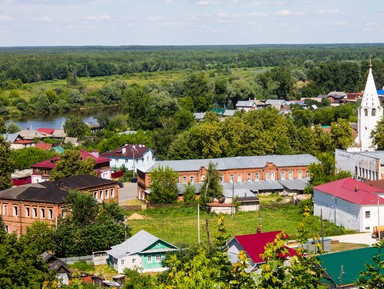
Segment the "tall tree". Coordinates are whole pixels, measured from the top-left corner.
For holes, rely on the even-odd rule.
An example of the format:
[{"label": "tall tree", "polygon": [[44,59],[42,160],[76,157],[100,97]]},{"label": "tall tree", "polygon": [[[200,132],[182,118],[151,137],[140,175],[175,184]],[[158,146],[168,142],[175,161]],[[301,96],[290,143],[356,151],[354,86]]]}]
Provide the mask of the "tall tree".
[{"label": "tall tree", "polygon": [[365,264],[366,270],[361,272],[356,284],[360,286],[359,288],[365,288],[369,289],[384,288],[384,273],[383,275],[384,267],[384,257],[383,253],[384,247],[384,241],[383,241],[373,244],[373,247],[377,248],[378,252],[377,254],[373,256],[373,265],[371,262]]},{"label": "tall tree", "polygon": [[83,160],[80,152],[76,150],[66,150],[60,157],[55,167],[52,171],[50,177],[53,180],[55,180],[75,175],[83,175],[81,174],[90,175],[96,175],[94,168],[95,164],[95,160],[89,157]]},{"label": "tall tree", "polygon": [[331,125],[331,130],[330,135],[332,140],[333,146],[336,149],[344,149],[344,150],[351,146],[354,140],[352,134],[352,129],[348,121],[344,119],[339,118],[336,122],[332,122]]},{"label": "tall tree", "polygon": [[371,136],[373,144],[376,145],[378,150],[384,150],[384,118],[382,118],[377,124],[374,130],[372,131]]},{"label": "tall tree", "polygon": [[66,132],[69,137],[74,137],[82,139],[86,134],[89,130],[89,129],[88,125],[84,123],[80,116],[69,116],[71,117],[67,118],[65,122],[63,127],[65,132]]},{"label": "tall tree", "polygon": [[220,182],[220,176],[217,170],[216,166],[213,162],[209,162],[206,175],[204,179],[204,182],[200,190],[200,200],[201,204],[205,204],[207,202],[212,201],[213,198],[218,198],[222,196],[223,190],[223,188]]},{"label": "tall tree", "polygon": [[159,166],[159,167],[153,169],[150,174],[151,183],[150,188],[151,192],[148,198],[150,203],[159,204],[165,204],[174,203],[177,199],[178,192],[177,191],[177,183],[179,175],[167,166],[168,167],[163,167]]}]

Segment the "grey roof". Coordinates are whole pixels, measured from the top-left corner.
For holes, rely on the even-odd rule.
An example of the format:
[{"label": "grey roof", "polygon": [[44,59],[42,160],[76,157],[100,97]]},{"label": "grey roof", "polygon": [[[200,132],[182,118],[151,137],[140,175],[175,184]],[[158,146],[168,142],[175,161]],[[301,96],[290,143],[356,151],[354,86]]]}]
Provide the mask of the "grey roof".
[{"label": "grey roof", "polygon": [[[231,198],[234,193],[234,196],[243,198],[248,197],[254,196],[256,191],[279,191],[285,189],[292,191],[303,191],[304,189],[309,183],[307,179],[294,179],[290,180],[273,180],[255,181],[233,182],[222,182],[223,191],[223,195],[227,198]],[[177,183],[178,190],[178,194],[183,195],[185,188],[186,184],[182,183]],[[191,183],[195,188],[196,195],[197,193],[198,195],[203,183]],[[147,190],[147,193],[150,193],[150,190]]]},{"label": "grey roof", "polygon": [[63,129],[58,129],[56,130],[51,134],[56,138],[65,138],[67,135]]},{"label": "grey roof", "polygon": [[[179,249],[177,247],[169,243],[164,241],[153,235],[144,230],[142,230],[137,233],[122,243],[112,247],[107,253],[115,258],[119,259],[120,258],[129,255],[133,255],[138,253],[143,252],[150,246],[156,242],[159,241],[165,242],[175,249]],[[165,248],[162,252],[167,251]]]},{"label": "grey roof", "polygon": [[6,190],[0,191],[0,199],[12,200],[23,201],[40,202],[49,203],[63,203],[68,193],[69,192],[54,187],[48,188],[42,183],[37,184],[29,184],[11,188]]},{"label": "grey roof", "polygon": [[306,179],[293,179],[289,180],[279,180],[279,183],[287,189],[292,191],[294,190],[298,190],[302,191],[303,190],[309,185],[309,181]]},{"label": "grey roof", "polygon": [[273,162],[277,167],[294,166],[307,166],[313,163],[317,163],[318,161],[315,157],[309,154],[301,154],[299,155],[276,155],[254,156],[232,157],[225,158],[205,159],[180,160],[164,161],[158,161],[151,165],[141,169],[137,169],[143,172],[149,172],[153,169],[159,167],[169,167],[177,172],[190,171],[197,171],[202,167],[208,167],[209,162],[216,164],[216,169],[220,171],[233,169],[262,168],[266,166],[267,162]]},{"label": "grey roof", "polygon": [[285,102],[285,100],[277,99],[267,99],[265,102],[265,104],[274,105],[283,105]]},{"label": "grey roof", "polygon": [[233,116],[236,111],[237,110],[232,110],[226,109],[223,114],[223,116]]},{"label": "grey roof", "polygon": [[18,132],[18,135],[22,138],[28,140],[32,140],[36,138],[40,138],[51,137],[52,135],[45,133],[40,132],[36,130],[25,129]]},{"label": "grey roof", "polygon": [[250,100],[246,100],[248,101],[239,101],[236,103],[236,107],[251,107],[255,106],[255,102]]},{"label": "grey roof", "polygon": [[8,142],[13,143],[19,135],[18,133],[14,133],[12,134],[3,134],[2,136],[4,139],[5,140]]},{"label": "grey roof", "polygon": [[380,159],[380,164],[383,165],[384,165],[384,151],[367,151],[365,152],[356,152],[357,156],[358,155],[366,156],[378,159]]},{"label": "grey roof", "polygon": [[196,112],[198,113],[194,113],[195,118],[196,120],[200,120],[204,118],[205,114],[205,112]]}]

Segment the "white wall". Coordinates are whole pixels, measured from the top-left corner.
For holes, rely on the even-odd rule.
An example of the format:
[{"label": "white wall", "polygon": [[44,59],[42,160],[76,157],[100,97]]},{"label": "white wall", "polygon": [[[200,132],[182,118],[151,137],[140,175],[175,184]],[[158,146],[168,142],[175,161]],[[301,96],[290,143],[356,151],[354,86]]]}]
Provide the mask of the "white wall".
[{"label": "white wall", "polygon": [[[334,223],[337,225],[342,226],[348,229],[355,230],[359,232],[372,232],[374,226],[378,225],[378,209],[377,205],[368,205],[362,206],[344,200],[339,198],[335,198],[331,195],[320,192],[315,189],[314,192],[314,215],[320,217],[322,211],[323,219]],[[383,204],[380,208],[380,224],[384,225],[384,207]],[[370,217],[366,218],[366,211],[370,211]]]},{"label": "white wall", "polygon": [[121,166],[125,166],[127,170],[131,170],[135,169],[135,171],[139,168],[144,167],[148,165],[153,164],[156,160],[155,156],[151,150],[148,150],[144,153],[142,158],[136,158],[135,156],[135,164],[133,163],[133,159],[131,158],[123,159],[125,158],[111,158],[110,156],[110,166],[113,167],[120,168]]}]

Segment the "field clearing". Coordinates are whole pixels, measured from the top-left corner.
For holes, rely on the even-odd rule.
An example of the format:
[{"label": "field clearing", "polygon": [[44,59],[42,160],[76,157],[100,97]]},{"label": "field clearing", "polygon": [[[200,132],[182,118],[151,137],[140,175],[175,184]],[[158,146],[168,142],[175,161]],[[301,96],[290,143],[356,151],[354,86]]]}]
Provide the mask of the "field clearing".
[{"label": "field clearing", "polygon": [[[141,215],[143,219],[128,220],[128,225],[131,229],[131,233],[134,234],[143,229],[158,237],[176,245],[190,245],[197,244],[198,240],[198,220],[196,207],[185,207],[181,206],[177,208],[164,208],[148,209],[144,211],[130,212],[130,215],[134,213]],[[271,231],[284,230],[293,239],[298,235],[297,226],[303,219],[300,206],[285,205],[281,206],[261,207],[260,214],[257,212],[237,212],[232,219],[230,215],[225,215],[225,227],[228,233],[231,237],[236,235],[256,233],[257,228],[260,220],[262,231]],[[217,229],[217,222],[218,218],[216,214],[208,214],[201,211],[199,224],[200,230],[200,238],[201,242],[207,242],[207,221],[209,234],[212,242]],[[338,227],[333,224],[328,222],[324,222],[325,236],[330,235],[341,235],[347,233],[345,229]],[[320,235],[321,222],[318,217],[310,216],[310,224],[308,230],[315,235]]]}]

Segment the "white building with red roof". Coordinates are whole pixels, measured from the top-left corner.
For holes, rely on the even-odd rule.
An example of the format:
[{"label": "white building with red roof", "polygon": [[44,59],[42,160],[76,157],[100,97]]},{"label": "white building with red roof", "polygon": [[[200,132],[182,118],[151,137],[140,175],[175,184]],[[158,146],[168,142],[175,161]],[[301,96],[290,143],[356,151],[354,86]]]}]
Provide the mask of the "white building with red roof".
[{"label": "white building with red roof", "polygon": [[371,186],[363,182],[350,178],[345,178],[336,181],[320,185],[314,187],[314,194],[313,198],[314,206],[314,215],[318,217],[322,215],[323,219],[334,223],[339,226],[342,226],[348,229],[360,232],[371,232],[373,227],[381,224],[384,225],[384,190]]},{"label": "white building with red roof", "polygon": [[[239,235],[234,237],[228,241],[227,245],[229,258],[232,264],[238,262],[238,255],[240,251],[244,251],[247,255],[250,260],[249,266],[247,270],[252,271],[256,270],[265,262],[261,256],[264,253],[265,247],[268,243],[272,243],[276,238],[282,231],[273,231],[271,232],[259,232],[255,234]],[[287,246],[288,252],[287,256],[282,256],[282,258],[287,258],[296,254],[295,250],[288,247]],[[285,234],[285,239],[287,239],[289,235]]]},{"label": "white building with red roof", "polygon": [[[31,181],[33,183],[39,183],[44,182],[49,180],[52,169],[56,167],[56,164],[60,158],[60,154],[50,159],[31,165],[32,170]],[[111,169],[109,164],[110,160],[107,158],[99,155],[98,151],[88,152],[83,149],[80,152],[83,161],[89,158],[93,158],[95,161],[95,166],[94,168],[97,173],[99,177],[106,179],[111,179]]]}]

